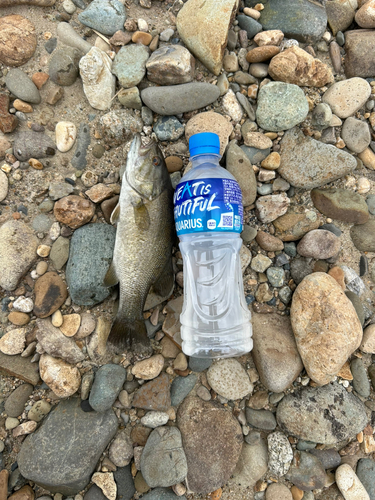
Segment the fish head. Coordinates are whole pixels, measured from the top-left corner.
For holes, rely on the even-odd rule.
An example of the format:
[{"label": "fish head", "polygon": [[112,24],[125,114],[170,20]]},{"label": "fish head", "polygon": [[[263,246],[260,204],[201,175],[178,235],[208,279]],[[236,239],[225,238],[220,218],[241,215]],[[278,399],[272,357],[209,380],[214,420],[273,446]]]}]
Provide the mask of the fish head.
[{"label": "fish head", "polygon": [[142,145],[140,134],[136,134],[131,145],[127,161],[125,173],[128,184],[140,195],[147,200],[151,201],[159,196],[170,183],[170,179],[168,171],[166,167],[163,155],[159,147],[153,139],[146,144]]}]

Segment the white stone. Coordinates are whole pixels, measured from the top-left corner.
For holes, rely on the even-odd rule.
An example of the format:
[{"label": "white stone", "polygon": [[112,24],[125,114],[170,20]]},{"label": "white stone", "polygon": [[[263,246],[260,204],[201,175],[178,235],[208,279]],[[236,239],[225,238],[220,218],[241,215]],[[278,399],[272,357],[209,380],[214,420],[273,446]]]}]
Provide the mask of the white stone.
[{"label": "white stone", "polygon": [[225,113],[229,115],[234,122],[240,122],[243,116],[243,112],[242,108],[237,99],[233,91],[230,89],[224,96],[222,100],[222,106]]},{"label": "white stone", "polygon": [[150,380],[156,378],[160,373],[164,365],[164,358],[160,353],[142,361],[136,362],[132,369],[132,374],[141,379],[146,380]]},{"label": "white stone", "polygon": [[357,184],[357,192],[360,194],[365,194],[369,192],[371,188],[371,184],[369,180],[367,178],[363,177],[362,177],[358,179]]},{"label": "white stone", "polygon": [[375,323],[371,324],[364,329],[363,337],[361,342],[360,349],[362,352],[375,354]]},{"label": "white stone", "polygon": [[62,4],[64,11],[71,15],[72,14],[76,11],[76,7],[74,3],[70,0],[64,0]]},{"label": "white stone", "polygon": [[115,85],[116,77],[111,73],[112,63],[112,59],[105,53],[94,46],[85,56],[81,58],[79,65],[81,78],[82,79],[84,92],[91,106],[96,109],[101,110],[106,110],[110,108],[115,94]]},{"label": "white stone", "polygon": [[52,325],[55,327],[59,328],[63,323],[63,318],[62,314],[60,310],[56,310],[52,315],[51,317]]},{"label": "white stone", "polygon": [[6,197],[8,193],[8,179],[6,174],[1,170],[0,171],[0,202],[4,200]]},{"label": "white stone", "polygon": [[144,32],[148,32],[148,25],[147,21],[141,18],[140,17],[137,21],[138,27],[139,30]]},{"label": "white stone", "polygon": [[346,500],[371,500],[363,485],[351,467],[347,464],[342,464],[337,468],[335,476],[336,483],[340,491],[343,495]]},{"label": "white stone", "polygon": [[34,304],[32,299],[31,298],[27,298],[23,296],[20,296],[14,301],[13,305],[13,309],[17,311],[25,313],[29,313],[33,310]]},{"label": "white stone", "polygon": [[207,373],[207,381],[215,392],[226,399],[233,400],[241,399],[250,394],[253,390],[253,386],[248,375],[240,363],[236,360],[232,358],[220,360],[210,366]]},{"label": "white stone", "polygon": [[325,103],[330,105],[332,112],[340,118],[346,118],[352,115],[365,104],[371,93],[371,88],[369,83],[365,79],[358,77],[352,78],[334,83],[325,93],[322,100]]},{"label": "white stone", "polygon": [[35,430],[37,426],[37,422],[31,421],[28,421],[24,422],[18,426],[13,430],[13,436],[16,437],[29,434],[35,431]]},{"label": "white stone", "polygon": [[169,28],[165,30],[160,34],[160,37],[159,37],[161,41],[168,42],[173,35],[174,34],[174,30],[171,28]]},{"label": "white stone", "polygon": [[56,143],[57,149],[61,152],[66,152],[70,150],[73,146],[76,139],[77,134],[77,130],[75,124],[71,122],[62,121],[62,122],[57,123],[55,131],[56,137]]},{"label": "white stone", "polygon": [[99,487],[102,491],[105,496],[110,500],[116,500],[117,491],[117,487],[114,478],[113,473],[109,472],[104,473],[98,472],[93,474],[91,481]]},{"label": "white stone", "polygon": [[151,411],[141,418],[141,422],[144,426],[152,428],[155,428],[164,425],[168,422],[170,416],[166,413],[161,411]]},{"label": "white stone", "polygon": [[59,222],[54,222],[51,227],[49,233],[49,237],[50,237],[52,241],[54,241],[60,236],[61,230]]},{"label": "white stone", "polygon": [[22,353],[24,349],[26,341],[25,337],[27,330],[24,328],[19,328],[6,332],[0,339],[0,351],[5,354],[10,355],[14,355]]},{"label": "white stone", "polygon": [[77,368],[61,359],[57,359],[47,354],[42,354],[40,358],[39,365],[40,377],[52,390],[59,398],[66,398],[76,393],[80,386],[81,380],[80,372]]}]

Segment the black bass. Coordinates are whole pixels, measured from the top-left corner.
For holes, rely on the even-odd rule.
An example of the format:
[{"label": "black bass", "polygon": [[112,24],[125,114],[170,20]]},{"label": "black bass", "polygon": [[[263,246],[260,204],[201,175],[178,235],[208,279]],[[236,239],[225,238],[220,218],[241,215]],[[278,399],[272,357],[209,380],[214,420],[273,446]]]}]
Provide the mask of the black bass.
[{"label": "black bass", "polygon": [[112,286],[119,283],[120,290],[118,311],[107,341],[118,352],[128,349],[138,356],[150,355],[152,351],[143,317],[144,305],[151,286],[156,293],[165,296],[173,289],[172,247],[175,237],[173,207],[173,189],[161,150],[154,141],[142,146],[140,134],[137,134],[131,145],[123,178],[119,201],[111,216],[111,223],[117,222],[117,228],[113,260],[104,280],[105,286]]}]

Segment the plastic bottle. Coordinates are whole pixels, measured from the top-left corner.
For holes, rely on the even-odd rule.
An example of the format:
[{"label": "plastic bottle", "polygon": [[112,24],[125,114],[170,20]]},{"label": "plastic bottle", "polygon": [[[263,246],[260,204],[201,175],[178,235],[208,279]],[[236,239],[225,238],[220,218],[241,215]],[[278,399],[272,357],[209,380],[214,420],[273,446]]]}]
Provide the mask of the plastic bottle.
[{"label": "plastic bottle", "polygon": [[242,244],[241,238],[243,213],[241,190],[233,175],[219,165],[220,140],[216,134],[206,132],[193,135],[190,139],[189,144],[192,168],[181,180],[176,188],[174,196],[174,213],[177,232],[180,240],[180,249],[183,256],[184,272],[184,298],[183,309],[180,317],[183,352],[187,355],[202,358],[210,358],[239,356],[250,351],[253,346],[252,337],[251,314],[245,301],[239,252]]}]

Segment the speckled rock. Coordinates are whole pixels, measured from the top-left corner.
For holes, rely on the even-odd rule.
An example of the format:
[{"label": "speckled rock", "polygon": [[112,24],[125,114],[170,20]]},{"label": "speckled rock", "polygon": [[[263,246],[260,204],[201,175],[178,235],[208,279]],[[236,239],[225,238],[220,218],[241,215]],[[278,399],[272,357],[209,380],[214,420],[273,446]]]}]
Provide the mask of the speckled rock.
[{"label": "speckled rock", "polygon": [[347,147],[352,151],[356,153],[360,153],[364,151],[369,145],[371,141],[371,137],[370,132],[369,125],[364,121],[356,119],[353,117],[348,117],[345,121],[342,128],[341,136]]},{"label": "speckled rock", "polygon": [[42,354],[39,363],[40,376],[42,379],[52,390],[59,398],[66,398],[76,393],[80,387],[81,379],[80,373],[77,367],[68,363],[61,359],[57,359],[47,354]]},{"label": "speckled rock", "polygon": [[149,49],[145,46],[141,44],[134,44],[132,45],[123,46],[116,55],[112,67],[112,71],[117,77],[122,87],[127,88],[133,87],[139,84],[143,78],[146,72],[146,63],[149,57]]},{"label": "speckled rock", "polygon": [[286,435],[281,432],[275,432],[268,435],[267,437],[269,454],[268,467],[271,473],[277,476],[284,476],[288,472],[291,462],[293,459],[293,451],[291,446]]},{"label": "speckled rock", "polygon": [[284,192],[280,194],[274,195],[261,196],[257,199],[256,204],[256,211],[257,217],[260,221],[264,223],[268,223],[273,221],[287,212],[290,202],[290,200]]},{"label": "speckled rock", "polygon": [[126,109],[119,109],[111,111],[100,117],[99,122],[97,126],[97,130],[105,143],[112,147],[117,147],[132,139],[135,133],[143,131],[143,123],[140,117],[134,115],[133,111]]},{"label": "speckled rock", "polygon": [[332,112],[340,118],[346,118],[352,115],[364,105],[371,93],[371,88],[368,82],[362,78],[356,77],[334,83],[323,95],[323,102],[329,104],[332,110]]},{"label": "speckled rock", "polygon": [[208,370],[207,374],[207,378],[210,385],[217,393],[226,398],[232,400],[241,399],[251,393],[253,389],[253,387],[246,372],[238,361],[234,359],[224,359],[212,364]]}]

